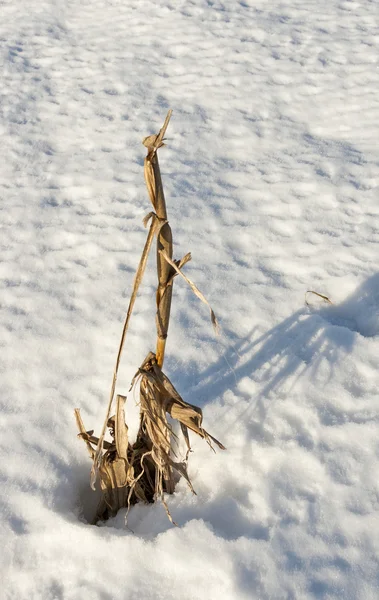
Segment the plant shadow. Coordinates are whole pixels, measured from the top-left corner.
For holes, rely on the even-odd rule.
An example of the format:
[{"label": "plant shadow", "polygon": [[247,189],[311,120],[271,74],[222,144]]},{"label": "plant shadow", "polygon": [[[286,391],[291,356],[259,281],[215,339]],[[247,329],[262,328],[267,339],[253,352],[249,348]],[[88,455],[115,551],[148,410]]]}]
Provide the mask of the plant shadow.
[{"label": "plant shadow", "polygon": [[314,382],[323,362],[322,378],[317,377],[317,384],[325,386],[331,381],[336,363],[345,354],[351,352],[358,336],[371,337],[379,335],[379,273],[369,278],[342,302],[338,304],[317,303],[317,297],[313,296],[317,304],[300,309],[267,332],[260,333],[256,326],[244,339],[237,339],[231,331],[225,331],[226,337],[234,342],[216,362],[204,370],[194,374],[187,378],[180,373],[174,375],[174,381],[179,380],[179,389],[183,391],[183,397],[203,407],[213,399],[222,398],[227,391],[232,391],[247,399],[251,399],[251,387],[248,382],[253,381],[259,392],[255,396],[254,410],[258,411],[260,420],[265,418],[265,400],[271,396],[290,392],[299,378],[307,372],[310,380]]},{"label": "plant shadow", "polygon": [[[351,352],[359,336],[370,337],[379,335],[379,273],[368,279],[342,302],[335,305],[320,304],[300,309],[267,332],[261,333],[255,328],[241,340],[227,332],[229,338],[234,343],[218,361],[201,372],[187,376],[181,371],[173,374],[173,380],[185,399],[204,407],[213,400],[220,399],[228,392],[233,394],[241,408],[236,407],[232,419],[244,421],[249,437],[264,444],[275,443],[263,426],[269,403],[274,398],[284,398],[303,374],[307,371],[307,381],[312,380],[318,385],[327,385],[332,378],[335,366],[346,354]],[[257,539],[268,540],[270,535],[269,527],[251,517],[249,506],[244,504],[249,489],[237,489],[233,479],[233,485],[229,485],[203,502],[200,489],[199,495],[182,501],[181,484],[169,503],[174,518],[181,526],[194,519],[202,519],[207,522],[216,534],[226,539],[236,539],[242,535]],[[125,511],[121,510],[115,519],[111,519],[108,526],[127,533],[129,528],[139,536],[152,539],[172,526],[164,514],[164,508],[158,503],[150,506],[138,505],[133,507],[129,514],[128,529],[125,525]],[[90,522],[98,500],[87,484],[88,468],[83,464],[73,466],[57,464],[57,470],[66,474],[66,478],[77,482],[71,487],[76,490],[75,511],[81,521]],[[54,504],[56,510],[72,519],[72,502],[58,485],[57,496],[62,499]],[[228,446],[227,431],[234,428],[229,415],[227,424],[222,417],[215,427],[208,428]],[[15,521],[14,528],[21,532],[24,527]],[[318,373],[323,362],[322,377]],[[227,522],[224,515],[229,514]],[[85,480],[86,484],[78,485]]]}]

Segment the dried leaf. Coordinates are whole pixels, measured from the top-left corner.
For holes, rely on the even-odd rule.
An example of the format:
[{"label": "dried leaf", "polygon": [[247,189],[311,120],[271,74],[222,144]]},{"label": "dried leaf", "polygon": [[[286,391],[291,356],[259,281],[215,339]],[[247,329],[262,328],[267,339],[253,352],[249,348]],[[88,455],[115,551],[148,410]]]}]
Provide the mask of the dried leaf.
[{"label": "dried leaf", "polygon": [[124,324],[115,365],[106,416],[100,436],[98,446],[94,455],[90,481],[91,487],[95,490],[95,484],[103,447],[104,438],[108,420],[111,412],[115,391],[119,366],[124,345],[125,339],[135,302],[139,287],[143,277],[146,266],[149,253],[155,233],[163,224],[158,219],[153,217],[138,268],[134,280],[133,289],[128,308]]},{"label": "dried leaf", "polygon": [[179,261],[178,261],[177,265],[180,270],[185,264],[191,260],[192,260],[192,257],[191,252],[189,252]]},{"label": "dried leaf", "polygon": [[127,426],[125,422],[125,418],[124,405],[127,397],[118,394],[117,399],[117,403],[115,419],[115,441],[118,457],[127,460],[128,442],[128,430]]},{"label": "dried leaf", "polygon": [[167,114],[165,121],[162,127],[157,135],[152,135],[145,137],[143,141],[143,145],[148,148],[149,151],[155,151],[164,145],[163,140],[172,115],[172,110],[170,109]]},{"label": "dried leaf", "polygon": [[153,167],[151,161],[147,156],[144,161],[144,175],[145,181],[150,199],[151,203],[156,211],[156,188]]},{"label": "dried leaf", "polygon": [[185,276],[176,263],[169,258],[167,254],[164,250],[159,250],[159,252],[165,259],[175,270],[189,285],[196,296],[204,303],[209,307],[211,315],[211,320],[216,333],[217,335],[219,332],[219,325],[216,317],[214,312],[209,303],[206,299],[202,293],[197,287],[190,279]]},{"label": "dried leaf", "polygon": [[94,458],[95,452],[90,444],[88,439],[86,439],[87,433],[84,426],[80,413],[80,409],[76,408],[74,412],[75,412],[75,415],[78,428],[80,432],[79,436],[83,438],[86,443],[87,448],[90,456],[92,458]]},{"label": "dried leaf", "polygon": [[308,290],[305,295],[305,302],[309,307],[310,305],[310,304],[307,300],[307,295],[309,294],[313,294],[319,297],[325,301],[326,303],[333,304],[331,300],[326,296],[317,292],[312,290]]}]

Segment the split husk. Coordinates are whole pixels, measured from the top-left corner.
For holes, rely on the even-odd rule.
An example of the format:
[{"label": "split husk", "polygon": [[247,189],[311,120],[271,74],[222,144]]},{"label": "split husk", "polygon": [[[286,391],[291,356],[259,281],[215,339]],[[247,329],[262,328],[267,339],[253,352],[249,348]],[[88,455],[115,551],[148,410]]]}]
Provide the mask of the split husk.
[{"label": "split husk", "polygon": [[[168,332],[174,279],[178,274],[188,283],[192,290],[210,309],[212,322],[216,330],[218,326],[216,317],[208,302],[192,281],[185,276],[181,269],[191,258],[190,252],[180,260],[173,260],[173,248],[172,231],[167,219],[167,211],[157,152],[164,145],[163,140],[173,111],[169,111],[163,126],[158,134],[149,136],[142,141],[148,151],[144,165],[145,181],[154,212],[149,213],[144,220],[145,228],[150,220],[150,227],[135,278],[117,355],[105,420],[99,438],[85,428],[78,408],[75,413],[80,438],[85,442],[92,462],[91,488],[99,479],[102,497],[93,522],[105,520],[116,515],[120,508],[128,508],[138,502],[150,503],[161,499],[169,518],[173,523],[164,495],[173,493],[178,480],[183,476],[191,490],[195,493],[188,474],[187,463],[190,450],[189,430],[205,440],[213,450],[213,443],[221,449],[226,448],[202,427],[202,413],[201,409],[183,400],[169,379],[162,370]],[[133,379],[132,386],[139,385],[140,403],[140,424],[135,442],[131,445],[128,435],[128,428],[125,421],[125,396],[117,394],[115,414],[111,417],[119,367],[128,328],[139,288],[142,281],[151,247],[155,236],[157,240],[157,272],[158,276],[156,326],[157,333],[156,352],[149,352]],[[184,459],[178,461],[174,447],[178,450],[178,439],[171,425],[172,421],[178,421],[187,449]],[[104,440],[108,428],[111,441]]]}]

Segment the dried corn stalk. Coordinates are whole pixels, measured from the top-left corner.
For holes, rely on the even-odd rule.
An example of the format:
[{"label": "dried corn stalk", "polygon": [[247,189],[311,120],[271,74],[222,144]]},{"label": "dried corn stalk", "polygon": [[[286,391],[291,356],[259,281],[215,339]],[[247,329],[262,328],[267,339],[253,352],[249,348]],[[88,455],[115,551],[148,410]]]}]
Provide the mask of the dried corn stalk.
[{"label": "dried corn stalk", "polygon": [[[181,275],[200,299],[210,307],[212,322],[217,329],[217,321],[213,311],[205,298],[192,281],[183,274],[182,268],[191,258],[190,252],[181,260],[173,260],[172,232],[167,219],[167,212],[157,153],[158,149],[164,145],[163,140],[172,112],[169,111],[160,133],[144,138],[143,143],[147,149],[144,167],[146,185],[154,211],[144,219],[145,227],[151,218],[151,224],[137,272],[119,346],[105,421],[99,438],[94,436],[92,431],[86,431],[78,408],[75,412],[80,437],[84,440],[93,463],[91,475],[91,487],[99,478],[102,496],[94,522],[114,516],[120,508],[129,507],[139,501],[147,503],[160,499],[165,506],[168,517],[172,520],[164,497],[164,493],[173,493],[176,483],[181,476],[185,478],[190,488],[194,492],[187,470],[187,461],[190,449],[189,430],[206,440],[213,449],[212,442],[222,449],[225,447],[202,427],[202,413],[201,409],[184,401],[162,370],[169,323],[174,277]],[[115,409],[115,415],[111,417],[119,366],[129,323],[140,284],[142,280],[151,246],[155,235],[157,239],[157,261],[158,283],[156,296],[157,306],[156,322],[157,334],[156,353],[150,352],[134,377],[132,384],[140,383],[140,425],[136,440],[132,446],[129,441],[124,409],[126,398],[118,394]],[[186,458],[181,461],[176,460],[173,444],[178,440],[167,417],[179,422],[187,448]],[[107,427],[110,433],[111,442],[104,440]]]}]

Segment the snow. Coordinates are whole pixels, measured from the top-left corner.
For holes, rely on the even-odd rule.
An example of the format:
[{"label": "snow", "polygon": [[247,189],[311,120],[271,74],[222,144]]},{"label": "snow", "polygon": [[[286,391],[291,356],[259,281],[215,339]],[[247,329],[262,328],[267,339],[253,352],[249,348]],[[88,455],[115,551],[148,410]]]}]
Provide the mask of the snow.
[{"label": "snow", "polygon": [[[3,349],[0,379],[0,481],[3,597],[7,600],[173,600],[335,600],[374,600],[378,598],[379,508],[379,329],[378,218],[379,27],[377,1],[309,0],[245,0],[238,2],[195,0],[3,0],[0,7],[0,134],[1,258],[0,267],[0,343]],[[87,525],[97,497],[89,488],[90,463],[83,443],[77,440],[73,409],[80,406],[85,426],[99,431],[105,414],[114,363],[134,273],[145,238],[142,219],[151,210],[143,179],[143,137],[159,130],[169,107],[174,111],[160,159],[177,259],[192,250],[193,261],[184,268],[210,301],[222,325],[222,338],[214,338],[207,311],[180,279],[176,280],[165,370],[185,399],[204,408],[204,426],[228,447],[214,455],[203,441],[195,439],[188,469],[198,496],[192,496],[183,480],[167,503],[179,528],[172,527],[161,504],[132,507],[126,528],[124,511],[101,527]],[[127,393],[131,378],[149,350],[154,349],[154,262],[152,258],[138,299],[119,375],[118,393]],[[138,425],[136,398],[129,393],[126,409],[133,433]],[[307,289],[328,295],[332,306],[309,294],[310,308],[304,302]]]}]

